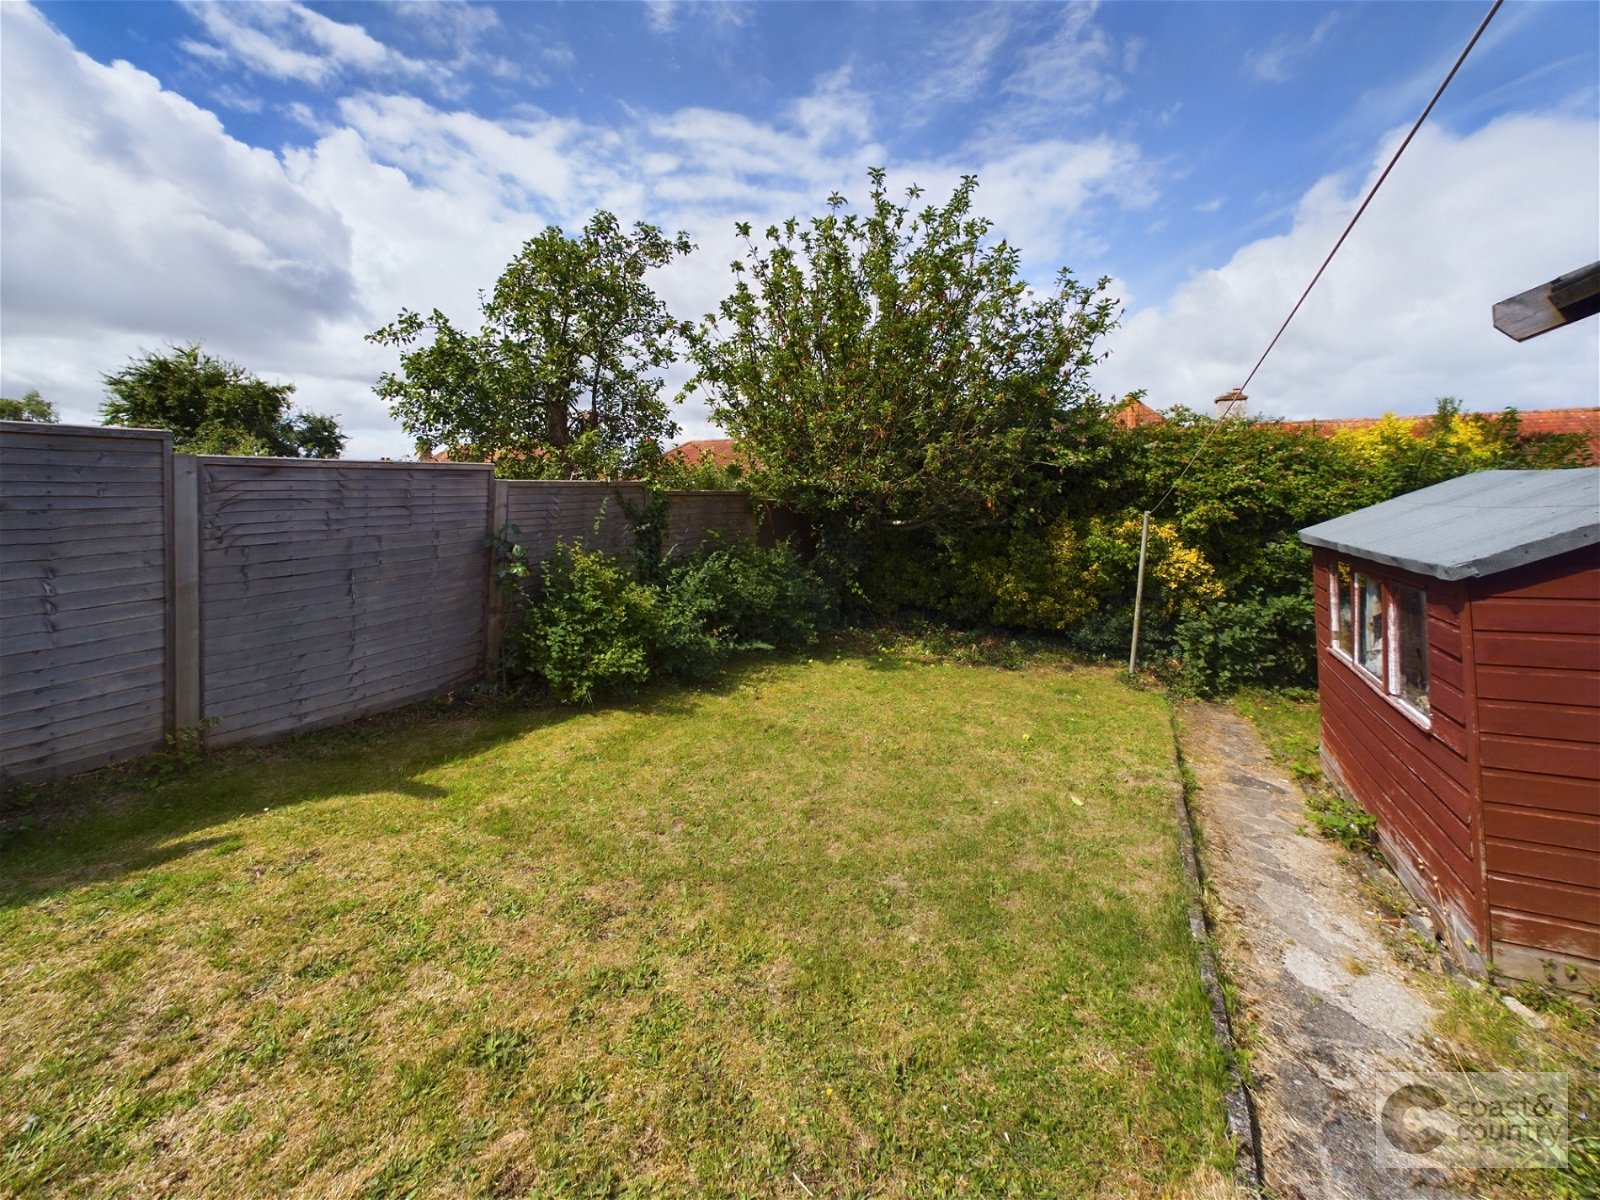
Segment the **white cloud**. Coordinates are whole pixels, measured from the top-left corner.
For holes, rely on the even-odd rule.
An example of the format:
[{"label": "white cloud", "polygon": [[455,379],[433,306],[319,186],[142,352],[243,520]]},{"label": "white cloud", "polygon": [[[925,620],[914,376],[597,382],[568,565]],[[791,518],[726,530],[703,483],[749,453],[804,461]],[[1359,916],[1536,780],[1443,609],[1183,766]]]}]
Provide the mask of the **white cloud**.
[{"label": "white cloud", "polygon": [[910,82],[908,111],[914,120],[927,120],[935,110],[951,103],[965,103],[980,95],[990,83],[1005,44],[1014,32],[1013,8],[1003,5],[983,5],[967,12],[950,5],[941,11],[941,36],[929,37],[916,80]]},{"label": "white cloud", "polygon": [[351,303],[348,234],[337,212],[309,199],[288,180],[274,155],[228,139],[216,117],[159,86],[156,80],[122,62],[106,68],[77,53],[29,7],[6,4],[3,8],[6,135],[3,145],[3,286],[7,337],[58,330],[64,324],[90,324],[147,336],[182,327],[201,335],[224,315],[262,341],[302,333]]},{"label": "white cloud", "polygon": [[[1425,127],[1250,386],[1252,409],[1265,414],[1300,418],[1428,412],[1440,396],[1453,395],[1475,411],[1594,404],[1600,393],[1600,321],[1591,320],[1518,345],[1491,328],[1492,303],[1600,257],[1592,183],[1600,174],[1600,129],[1593,118],[1556,115],[1509,116],[1467,136]],[[1371,180],[1354,189],[1331,177],[1320,182],[1300,200],[1290,231],[1247,244],[1224,265],[1193,277],[1161,307],[1135,312],[1111,340],[1113,356],[1099,371],[1100,384],[1109,394],[1148,387],[1152,405],[1200,408],[1243,379],[1339,234]],[[1590,180],[1590,186],[1529,188],[1527,179]],[[1374,156],[1375,164],[1388,161],[1397,133]]]},{"label": "white cloud", "polygon": [[661,35],[673,34],[688,20],[697,20],[715,32],[725,34],[746,25],[751,17],[748,6],[735,0],[647,0],[646,7],[647,21],[654,32]]},{"label": "white cloud", "polygon": [[293,0],[270,3],[229,4],[190,3],[188,9],[212,40],[210,44],[187,39],[183,48],[210,61],[217,61],[219,52],[257,73],[280,79],[292,79],[319,85],[342,73],[385,74],[422,74],[428,66],[378,42],[360,26],[335,21]]},{"label": "white cloud", "polygon": [[[476,321],[478,290],[490,286],[521,243],[552,222],[576,230],[597,207],[688,233],[701,249],[659,274],[654,285],[678,314],[695,318],[713,309],[730,287],[729,262],[743,253],[732,226],[814,214],[833,190],[864,202],[869,165],[887,165],[894,193],[917,181],[942,202],[965,169],[984,180],[977,206],[1050,274],[1088,206],[1103,201],[1136,206],[1147,187],[1136,149],[1113,139],[996,145],[961,163],[896,161],[875,138],[873,109],[845,71],[826,75],[769,121],[709,108],[634,113],[603,127],[526,108],[497,121],[409,96],[366,91],[343,95],[330,110],[296,109],[315,140],[274,154],[233,140],[216,118],[124,62],[106,67],[77,52],[30,7],[4,4],[4,242],[0,244],[4,391],[10,395],[36,386],[74,421],[94,421],[102,395],[98,377],[143,351],[194,339],[265,377],[296,383],[299,404],[340,417],[355,456],[405,455],[411,445],[370,391],[380,371],[395,366],[395,353],[362,340],[403,308],[442,308],[463,324]],[[711,433],[700,405],[679,415],[688,437]],[[667,376],[674,389],[689,373],[682,365]]]},{"label": "white cloud", "polygon": [[1245,73],[1261,82],[1284,83],[1293,77],[1295,65],[1323,42],[1339,17],[1338,12],[1330,13],[1309,32],[1300,36],[1278,35],[1263,49],[1246,53],[1244,64]]},{"label": "white cloud", "polygon": [[247,92],[232,84],[225,84],[214,89],[212,95],[223,107],[236,111],[248,113],[259,113],[264,109],[264,103],[260,96]]},{"label": "white cloud", "polygon": [[[1106,31],[1093,22],[1098,5],[1091,3],[1075,3],[1063,7],[1058,30],[1049,40],[1028,48],[1021,57],[1021,65],[1003,84],[1006,92],[1050,106],[1056,119],[1064,112],[1083,112],[1121,97],[1126,90],[1117,72],[1125,60]],[[1131,61],[1137,61],[1138,49],[1133,49]]]}]

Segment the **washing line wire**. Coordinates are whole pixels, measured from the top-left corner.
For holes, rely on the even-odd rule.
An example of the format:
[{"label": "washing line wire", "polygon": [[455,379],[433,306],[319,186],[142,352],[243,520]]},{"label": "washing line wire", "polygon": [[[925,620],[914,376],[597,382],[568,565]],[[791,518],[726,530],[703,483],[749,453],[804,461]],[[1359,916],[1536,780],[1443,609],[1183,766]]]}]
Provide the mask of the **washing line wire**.
[{"label": "washing line wire", "polygon": [[[1491,6],[1425,107],[1395,151],[1331,249],[1255,364],[1235,391],[1243,401],[1244,391],[1266,360],[1384,183],[1505,1],[1493,0]],[[1211,426],[1202,442],[1160,499],[1147,511],[1151,514],[1159,510],[1203,452],[1222,421],[1218,419]]]}]

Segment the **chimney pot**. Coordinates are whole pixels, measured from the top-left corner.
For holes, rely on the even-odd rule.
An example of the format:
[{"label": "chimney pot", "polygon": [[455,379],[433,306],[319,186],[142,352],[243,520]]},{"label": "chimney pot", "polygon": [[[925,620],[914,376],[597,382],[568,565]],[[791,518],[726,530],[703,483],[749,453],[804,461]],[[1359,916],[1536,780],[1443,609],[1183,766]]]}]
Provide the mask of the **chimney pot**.
[{"label": "chimney pot", "polygon": [[1237,388],[1216,397],[1214,401],[1217,419],[1241,418],[1246,415],[1246,407],[1247,395]]}]

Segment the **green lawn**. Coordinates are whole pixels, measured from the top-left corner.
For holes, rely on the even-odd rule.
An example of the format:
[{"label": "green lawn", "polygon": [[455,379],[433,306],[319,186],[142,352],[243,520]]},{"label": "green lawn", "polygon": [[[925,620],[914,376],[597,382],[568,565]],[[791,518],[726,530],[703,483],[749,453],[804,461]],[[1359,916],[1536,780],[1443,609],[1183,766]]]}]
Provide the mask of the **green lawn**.
[{"label": "green lawn", "polygon": [[258,751],[226,752],[157,785],[112,772],[67,786],[84,811],[11,836],[0,860],[0,1194],[408,1196],[1218,1196],[1232,1155],[1222,1129],[1223,1064],[1212,1040],[1187,928],[1172,806],[1176,775],[1164,698],[1124,687],[1115,672],[1036,660],[1016,671],[939,662],[905,650],[848,649],[730,669],[714,686],[591,711],[412,712]]}]

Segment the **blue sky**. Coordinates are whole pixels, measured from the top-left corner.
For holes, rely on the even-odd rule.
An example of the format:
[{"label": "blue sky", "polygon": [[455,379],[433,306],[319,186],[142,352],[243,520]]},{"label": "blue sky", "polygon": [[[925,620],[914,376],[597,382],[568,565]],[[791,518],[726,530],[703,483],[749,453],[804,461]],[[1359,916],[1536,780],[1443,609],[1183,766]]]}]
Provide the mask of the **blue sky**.
[{"label": "blue sky", "polygon": [[[1083,277],[1110,275],[1127,311],[1096,382],[1107,394],[1146,387],[1155,405],[1200,405],[1240,380],[1488,6],[1480,3],[732,4],[7,4],[0,9],[0,383],[9,396],[35,386],[75,420],[94,420],[102,375],[142,350],[194,339],[270,378],[295,382],[305,407],[338,413],[359,456],[405,455],[411,446],[369,390],[393,355],[361,340],[403,307],[442,307],[462,322],[521,242],[550,222],[575,230],[596,207],[690,232],[700,251],[661,274],[657,288],[685,318],[706,313],[727,288],[733,222],[817,213],[830,191],[863,197],[868,166],[887,166],[891,183],[946,192],[964,172],[980,177],[978,208],[1023,250],[1026,271],[1043,284],[1064,264]],[[1600,391],[1600,320],[1518,346],[1487,328],[1492,301],[1600,257],[1600,6],[1588,3],[1507,4],[1251,391],[1259,412],[1300,417],[1425,411],[1445,393],[1478,408],[1594,404]],[[687,437],[714,433],[693,399],[679,413]]]}]

